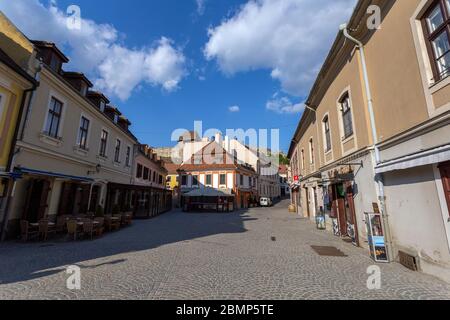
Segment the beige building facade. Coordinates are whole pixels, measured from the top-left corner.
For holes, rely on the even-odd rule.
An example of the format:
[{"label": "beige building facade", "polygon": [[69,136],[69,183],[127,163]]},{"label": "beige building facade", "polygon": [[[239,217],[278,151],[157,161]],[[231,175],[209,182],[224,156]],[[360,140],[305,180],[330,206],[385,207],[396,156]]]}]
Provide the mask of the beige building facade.
[{"label": "beige building facade", "polygon": [[129,121],[122,116],[118,110],[110,105],[108,99],[100,93],[91,91],[92,84],[85,76],[79,73],[63,71],[63,66],[68,60],[62,52],[52,43],[35,41],[33,45],[43,63],[39,75],[39,86],[30,102],[24,110],[19,127],[11,168],[20,177],[16,182],[7,215],[8,223],[7,233],[11,236],[17,234],[20,220],[35,222],[43,218],[54,219],[57,215],[95,212],[98,205],[109,211],[117,199],[107,199],[107,191],[109,183],[131,184],[134,159],[133,149],[137,141],[128,129]]},{"label": "beige building facade", "polygon": [[[434,274],[450,282],[450,185],[449,181],[450,139],[450,73],[449,34],[450,2],[446,0],[376,1],[359,0],[348,25],[342,27],[307,100],[307,108],[301,119],[289,152],[294,180],[292,184],[293,200],[299,214],[313,218],[323,213],[327,215],[330,229],[340,236],[349,238],[358,246],[367,247],[369,238],[366,213],[380,213],[383,219],[386,252],[390,261],[400,261],[423,272]],[[373,13],[368,13],[369,5],[377,5],[381,10],[381,24],[379,29],[370,29],[367,24]]]}]

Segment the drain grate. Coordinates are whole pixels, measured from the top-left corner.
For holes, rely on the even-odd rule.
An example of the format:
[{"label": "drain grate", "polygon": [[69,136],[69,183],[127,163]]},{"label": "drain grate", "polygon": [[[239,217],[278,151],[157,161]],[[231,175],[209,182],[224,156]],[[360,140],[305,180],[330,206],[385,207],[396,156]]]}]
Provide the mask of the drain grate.
[{"label": "drain grate", "polygon": [[338,249],[334,247],[328,246],[311,246],[311,247],[317,254],[321,256],[340,257],[347,257],[347,255]]},{"label": "drain grate", "polygon": [[399,251],[399,256],[400,264],[401,264],[405,267],[413,271],[418,271],[418,266],[416,257],[402,251]]}]

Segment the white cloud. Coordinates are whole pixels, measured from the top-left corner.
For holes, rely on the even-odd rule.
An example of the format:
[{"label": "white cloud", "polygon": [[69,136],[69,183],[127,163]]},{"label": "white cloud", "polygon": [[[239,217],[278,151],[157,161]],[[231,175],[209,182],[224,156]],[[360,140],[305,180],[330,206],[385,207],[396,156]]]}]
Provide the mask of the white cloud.
[{"label": "white cloud", "polygon": [[128,99],[132,92],[144,82],[154,86],[160,86],[165,90],[171,91],[177,88],[185,73],[185,58],[182,52],[176,48],[171,41],[163,37],[152,45],[141,48],[128,48],[121,43],[121,35],[112,25],[104,24],[98,24],[92,20],[81,19],[81,30],[67,28],[67,17],[65,13],[56,7],[56,1],[50,2],[50,6],[45,6],[38,0],[16,0],[12,1],[0,0],[0,8],[29,38],[52,41],[70,53],[70,68],[83,72],[92,77],[98,88],[123,100]]},{"label": "white cloud", "polygon": [[207,59],[216,59],[221,70],[225,73],[231,75],[238,72],[260,69],[269,69],[273,78],[279,80],[284,91],[297,96],[305,96],[318,72],[338,30],[338,26],[347,20],[356,0],[250,0],[232,17],[224,21],[218,26],[209,30],[209,40],[205,47],[204,52]]},{"label": "white cloud", "polygon": [[195,0],[196,2],[197,8],[197,12],[199,15],[203,15],[205,11],[205,4],[206,0]]},{"label": "white cloud", "polygon": [[281,114],[292,114],[304,112],[305,106],[303,103],[293,104],[289,98],[285,97],[280,97],[282,98],[276,97],[279,95],[275,95],[273,99],[268,101],[266,105],[266,109]]},{"label": "white cloud", "polygon": [[241,112],[240,111],[240,107],[236,105],[234,106],[229,107],[229,111],[233,113]]}]

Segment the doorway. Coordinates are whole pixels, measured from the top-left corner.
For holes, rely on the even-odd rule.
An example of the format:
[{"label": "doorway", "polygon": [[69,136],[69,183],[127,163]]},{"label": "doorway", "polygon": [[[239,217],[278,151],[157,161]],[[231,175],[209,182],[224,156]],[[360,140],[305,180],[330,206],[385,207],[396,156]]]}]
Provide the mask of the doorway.
[{"label": "doorway", "polygon": [[333,201],[332,209],[337,217],[340,236],[344,237],[348,239],[356,246],[359,246],[359,240],[358,231],[354,201],[353,187],[351,182],[345,182],[343,183],[338,183],[331,186],[331,193]]},{"label": "doorway", "polygon": [[44,218],[48,206],[47,201],[48,196],[50,189],[50,183],[48,180],[40,179],[31,179],[29,183],[27,193],[27,197],[22,218],[27,221],[31,223],[35,223]]}]

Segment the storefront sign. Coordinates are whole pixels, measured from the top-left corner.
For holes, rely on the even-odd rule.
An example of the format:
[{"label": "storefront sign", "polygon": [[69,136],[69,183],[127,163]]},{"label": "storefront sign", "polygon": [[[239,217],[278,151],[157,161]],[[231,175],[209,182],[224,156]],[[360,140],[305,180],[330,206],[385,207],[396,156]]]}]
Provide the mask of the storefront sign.
[{"label": "storefront sign", "polygon": [[377,262],[389,262],[383,228],[381,214],[377,213],[366,213],[366,221],[368,233],[368,241],[370,252],[372,259]]}]

